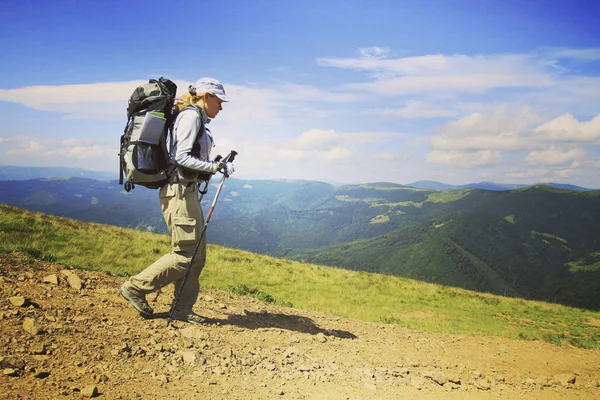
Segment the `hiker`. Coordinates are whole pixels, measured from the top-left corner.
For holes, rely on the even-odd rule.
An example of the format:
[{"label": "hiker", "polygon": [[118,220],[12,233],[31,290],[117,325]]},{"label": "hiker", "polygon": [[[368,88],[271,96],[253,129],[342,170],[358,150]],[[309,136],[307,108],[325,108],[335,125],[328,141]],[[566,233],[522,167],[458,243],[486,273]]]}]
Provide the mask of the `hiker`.
[{"label": "hiker", "polygon": [[[175,285],[175,296],[180,293],[176,306],[172,311],[172,318],[194,324],[201,324],[205,319],[192,310],[199,294],[199,277],[206,261],[206,235],[201,235],[204,221],[204,216],[198,196],[198,189],[201,182],[209,180],[212,175],[221,170],[229,176],[235,171],[233,163],[210,160],[210,152],[213,146],[212,136],[206,126],[222,109],[222,103],[230,100],[226,94],[223,85],[213,78],[202,78],[189,88],[175,104],[179,111],[174,123],[170,159],[171,170],[168,183],[159,189],[159,195],[162,212],[172,237],[172,251],[164,255],[140,273],[127,279],[120,289],[121,295],[145,318],[152,317],[153,311],[146,299],[147,294],[154,292],[171,283]],[[189,265],[201,236],[202,240],[193,261],[193,265]],[[181,287],[187,268],[191,268],[185,284]]]}]

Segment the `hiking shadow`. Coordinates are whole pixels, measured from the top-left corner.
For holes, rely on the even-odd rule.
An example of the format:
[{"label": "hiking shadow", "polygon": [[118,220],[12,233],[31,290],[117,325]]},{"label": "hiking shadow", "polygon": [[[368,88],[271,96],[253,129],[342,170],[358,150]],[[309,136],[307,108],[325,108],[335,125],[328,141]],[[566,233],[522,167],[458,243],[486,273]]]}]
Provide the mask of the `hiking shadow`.
[{"label": "hiking shadow", "polygon": [[282,329],[315,335],[321,333],[327,336],[332,336],[345,339],[354,339],[358,337],[349,331],[325,329],[318,326],[312,319],[301,316],[276,313],[253,312],[247,311],[243,315],[234,314],[228,315],[226,319],[221,319],[207,318],[207,323],[211,323],[225,325],[233,325],[248,329],[273,328]]}]

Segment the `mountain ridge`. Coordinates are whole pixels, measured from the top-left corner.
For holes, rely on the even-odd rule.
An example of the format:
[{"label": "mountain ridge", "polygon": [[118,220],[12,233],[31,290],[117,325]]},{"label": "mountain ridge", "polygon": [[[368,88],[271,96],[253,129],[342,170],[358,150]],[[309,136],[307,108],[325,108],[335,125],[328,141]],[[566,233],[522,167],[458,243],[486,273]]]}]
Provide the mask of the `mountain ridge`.
[{"label": "mountain ridge", "polygon": [[[20,166],[8,165],[0,165],[0,181],[5,180],[24,180],[42,178],[67,177],[74,177],[87,178],[106,181],[116,180],[117,172],[113,173],[105,171],[96,171],[79,168],[75,168],[59,166],[53,167]],[[529,184],[520,184],[500,183],[488,181],[476,182],[458,185],[448,184],[436,181],[428,180],[420,180],[406,184],[397,184],[404,186],[422,189],[439,190],[452,190],[468,188],[477,188],[491,190],[509,190],[542,184],[550,186],[580,191],[595,190],[600,190],[600,188],[594,189],[566,183],[545,182],[541,182]],[[293,182],[319,182],[293,179],[272,179],[272,181]],[[335,186],[359,185],[359,183],[353,184],[331,183],[326,183]],[[266,179],[258,179],[254,181],[260,181]],[[374,181],[370,183],[384,183]]]},{"label": "mountain ridge", "polygon": [[[229,178],[221,195],[208,236],[209,243],[281,257],[413,278],[481,291],[555,301],[582,307],[599,308],[600,233],[596,221],[600,220],[600,191],[577,191],[540,185],[502,191],[480,189],[440,190],[419,189],[387,182],[337,186],[311,181],[247,181]],[[142,188],[126,193],[116,181],[105,182],[80,178],[0,182],[0,202],[71,218],[163,233],[167,230],[158,205],[157,191]],[[207,207],[212,199],[215,183],[211,183],[202,204]],[[395,241],[408,237],[413,244],[394,245]],[[381,249],[387,257],[381,258],[376,249]]]}]

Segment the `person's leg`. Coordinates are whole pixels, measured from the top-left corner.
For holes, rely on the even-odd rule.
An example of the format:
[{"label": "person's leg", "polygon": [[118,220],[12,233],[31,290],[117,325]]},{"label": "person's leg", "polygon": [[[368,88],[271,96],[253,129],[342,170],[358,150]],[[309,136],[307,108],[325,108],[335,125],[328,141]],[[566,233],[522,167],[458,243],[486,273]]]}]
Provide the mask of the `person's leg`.
[{"label": "person's leg", "polygon": [[[191,312],[194,305],[197,299],[200,287],[199,283],[199,279],[201,272],[204,267],[206,259],[206,234],[203,236],[199,245],[195,244],[189,247],[182,247],[179,253],[191,257],[197,246],[197,252],[195,256],[185,283],[183,283],[184,278],[182,277],[175,282],[175,295],[180,293],[175,313],[186,313]],[[196,240],[199,240],[204,224],[203,214],[199,204],[196,211],[194,211],[196,223],[196,231],[198,236]]]},{"label": "person's leg", "polygon": [[199,278],[202,270],[205,264],[206,256],[206,235],[203,236],[198,246],[204,225],[204,218],[200,203],[197,198],[196,187],[194,184],[194,195],[187,194],[185,205],[186,209],[185,213],[188,217],[188,228],[193,229],[195,236],[193,242],[187,241],[180,244],[178,254],[191,259],[196,250],[196,255],[194,256],[193,263],[190,267],[189,274],[185,280],[183,276],[175,282],[175,289],[174,296],[178,296],[176,307],[174,311],[174,318],[185,320],[189,322],[202,323],[201,317],[194,314],[192,310],[198,296],[199,290]]},{"label": "person's leg", "polygon": [[[163,215],[172,236],[172,251],[164,255],[140,273],[128,279],[123,286],[122,290],[133,296],[142,297],[145,303],[145,295],[157,290],[172,282],[180,281],[186,272],[202,228],[203,222],[202,213],[197,196],[197,185],[192,185],[186,190],[186,184],[170,184],[160,189],[160,198]],[[189,277],[184,288],[185,293],[183,304],[190,309],[197,297],[199,288],[198,279],[201,270],[204,264],[205,256],[205,248],[200,248]],[[129,297],[123,294],[141,314],[145,316],[143,312],[139,310]],[[190,282],[190,289],[186,288]]]}]

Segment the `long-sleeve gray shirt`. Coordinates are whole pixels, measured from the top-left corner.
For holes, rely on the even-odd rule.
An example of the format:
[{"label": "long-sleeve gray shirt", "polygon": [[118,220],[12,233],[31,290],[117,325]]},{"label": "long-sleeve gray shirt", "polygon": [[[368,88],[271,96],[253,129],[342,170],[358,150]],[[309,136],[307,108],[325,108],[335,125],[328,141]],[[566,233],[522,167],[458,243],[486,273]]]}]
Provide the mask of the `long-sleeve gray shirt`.
[{"label": "long-sleeve gray shirt", "polygon": [[[210,133],[204,126],[208,121],[203,111],[202,113],[190,107],[181,111],[177,117],[174,124],[174,144],[171,153],[171,163],[185,168],[200,172],[205,172],[213,174],[217,172],[217,166],[215,162],[210,161],[210,153],[213,146],[213,139]],[[199,157],[191,153],[195,143],[198,143],[200,147]]]}]

